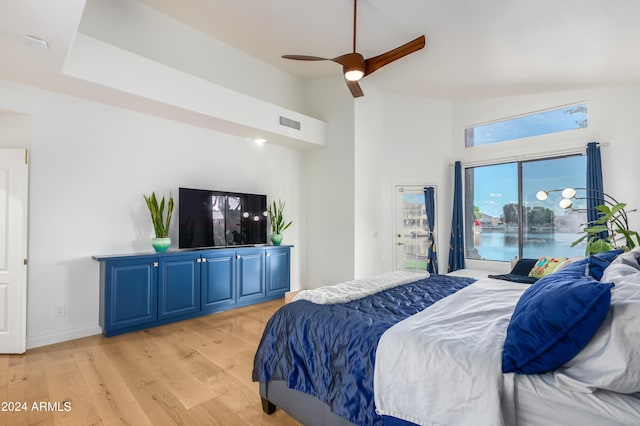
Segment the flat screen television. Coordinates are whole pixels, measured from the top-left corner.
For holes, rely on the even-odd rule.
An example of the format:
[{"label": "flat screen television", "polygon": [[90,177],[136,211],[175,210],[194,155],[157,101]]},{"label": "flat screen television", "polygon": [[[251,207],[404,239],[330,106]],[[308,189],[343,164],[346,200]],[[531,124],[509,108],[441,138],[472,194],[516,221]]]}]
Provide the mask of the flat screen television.
[{"label": "flat screen television", "polygon": [[187,188],[179,188],[178,210],[179,216],[179,249],[188,249],[248,245],[261,245],[267,243],[267,204],[266,195],[218,191]]}]

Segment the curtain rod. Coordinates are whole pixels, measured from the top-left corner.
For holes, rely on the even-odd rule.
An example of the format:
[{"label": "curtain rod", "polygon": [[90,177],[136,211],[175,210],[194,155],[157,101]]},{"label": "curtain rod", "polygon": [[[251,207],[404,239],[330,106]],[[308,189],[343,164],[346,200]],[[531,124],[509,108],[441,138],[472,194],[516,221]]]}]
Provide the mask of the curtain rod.
[{"label": "curtain rod", "polygon": [[[517,155],[474,161],[467,162],[461,161],[462,167],[472,167],[505,163],[523,160],[534,160],[555,157],[559,157],[573,155],[586,155],[586,152],[581,148],[576,147],[576,148],[559,151],[559,150],[541,152],[537,153]],[[597,143],[602,147],[607,147],[610,142],[604,142],[602,143]],[[453,167],[455,163],[449,163],[448,166]]]}]

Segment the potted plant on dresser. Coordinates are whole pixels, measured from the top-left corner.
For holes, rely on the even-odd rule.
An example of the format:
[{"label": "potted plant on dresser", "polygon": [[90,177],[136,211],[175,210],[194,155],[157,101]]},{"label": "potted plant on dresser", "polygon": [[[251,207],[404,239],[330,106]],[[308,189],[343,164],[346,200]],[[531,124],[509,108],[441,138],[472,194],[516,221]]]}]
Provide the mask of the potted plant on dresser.
[{"label": "potted plant on dresser", "polygon": [[151,196],[144,195],[145,200],[149,210],[154,228],[155,234],[155,238],[153,238],[151,244],[156,252],[163,252],[167,251],[171,244],[171,240],[168,235],[171,218],[174,207],[174,200],[171,194],[170,194],[167,206],[166,218],[164,213],[165,205],[165,200],[164,195],[159,203],[154,191]]},{"label": "potted plant on dresser", "polygon": [[268,214],[271,226],[272,233],[270,238],[273,244],[274,245],[279,246],[282,241],[282,232],[291,226],[292,221],[286,222],[283,214],[285,203],[280,200],[276,203],[275,199],[272,203],[268,208]]}]

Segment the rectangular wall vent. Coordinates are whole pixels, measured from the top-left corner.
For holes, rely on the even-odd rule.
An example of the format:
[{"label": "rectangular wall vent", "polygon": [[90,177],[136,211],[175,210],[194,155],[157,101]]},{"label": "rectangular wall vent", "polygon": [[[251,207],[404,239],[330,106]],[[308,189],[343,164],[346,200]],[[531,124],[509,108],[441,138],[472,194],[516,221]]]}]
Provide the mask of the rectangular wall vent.
[{"label": "rectangular wall vent", "polygon": [[298,121],[288,118],[281,116],[279,118],[279,124],[283,126],[291,128],[296,130],[300,130],[301,128],[301,123]]}]

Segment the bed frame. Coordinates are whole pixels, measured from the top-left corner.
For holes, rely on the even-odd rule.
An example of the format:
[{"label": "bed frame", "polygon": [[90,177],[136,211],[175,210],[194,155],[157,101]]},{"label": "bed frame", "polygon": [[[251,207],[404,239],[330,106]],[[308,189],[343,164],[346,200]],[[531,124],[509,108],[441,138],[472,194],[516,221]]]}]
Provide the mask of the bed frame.
[{"label": "bed frame", "polygon": [[269,382],[260,382],[259,390],[262,401],[262,409],[267,414],[273,414],[277,407],[286,412],[306,426],[350,426],[354,425],[345,419],[332,413],[328,405],[312,396],[292,389],[289,389],[285,381],[271,381]]}]

